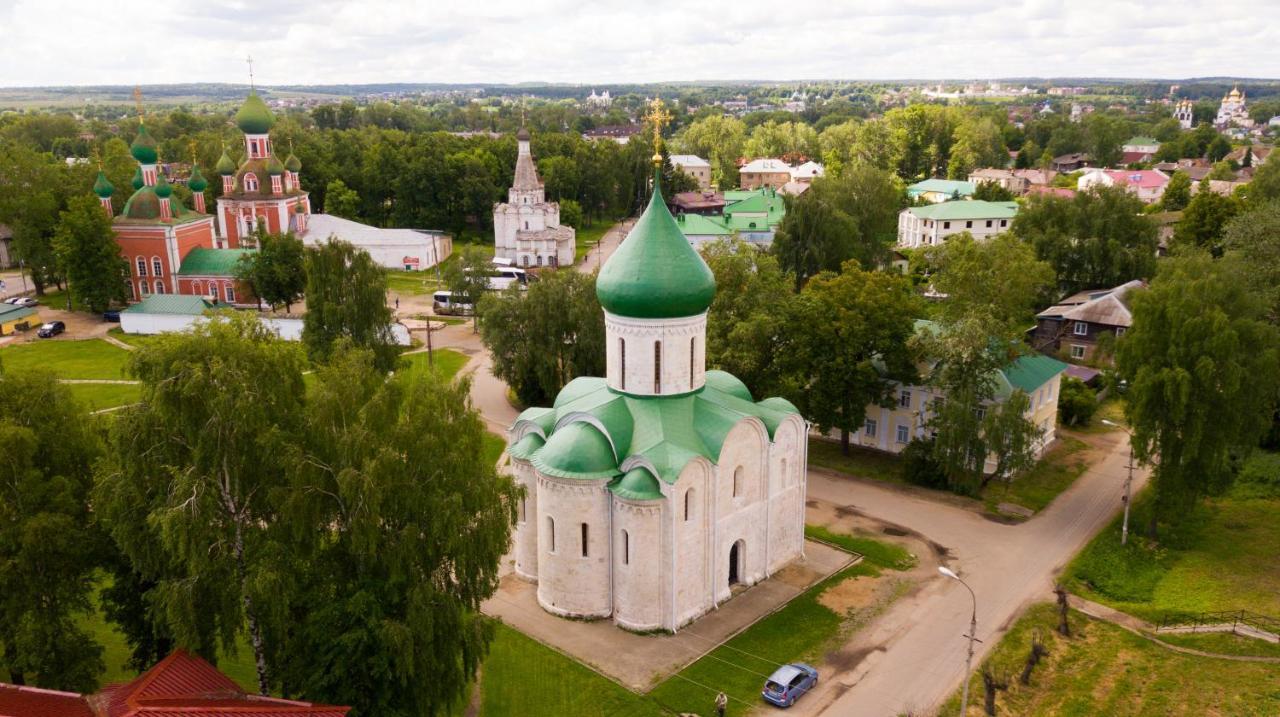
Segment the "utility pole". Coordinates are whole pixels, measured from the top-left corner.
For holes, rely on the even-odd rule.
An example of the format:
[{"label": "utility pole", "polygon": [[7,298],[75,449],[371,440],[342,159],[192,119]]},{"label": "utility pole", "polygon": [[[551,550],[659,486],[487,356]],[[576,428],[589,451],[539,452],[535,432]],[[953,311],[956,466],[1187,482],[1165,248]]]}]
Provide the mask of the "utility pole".
[{"label": "utility pole", "polygon": [[1122,546],[1127,544],[1127,538],[1129,531],[1129,527],[1131,496],[1131,488],[1134,467],[1133,456],[1133,435],[1131,430],[1119,424],[1107,419],[1102,419],[1102,423],[1121,430],[1128,434],[1129,444],[1127,474],[1124,487],[1124,495],[1122,499],[1124,508],[1122,526]]},{"label": "utility pole", "polygon": [[953,571],[945,566],[939,566],[938,571],[943,575],[959,582],[970,592],[972,603],[972,610],[969,634],[964,636],[968,639],[968,643],[962,691],[962,701],[959,716],[964,717],[967,711],[970,676],[975,642],[982,642],[976,636],[976,596],[971,588]]}]

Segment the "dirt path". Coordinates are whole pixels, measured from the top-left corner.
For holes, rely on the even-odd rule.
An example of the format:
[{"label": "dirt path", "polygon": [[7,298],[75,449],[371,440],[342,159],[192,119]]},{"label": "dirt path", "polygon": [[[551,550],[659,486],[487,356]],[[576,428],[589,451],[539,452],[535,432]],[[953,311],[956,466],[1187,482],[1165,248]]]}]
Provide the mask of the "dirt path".
[{"label": "dirt path", "polygon": [[1237,661],[1280,664],[1280,657],[1272,657],[1222,654],[1203,651],[1171,644],[1161,640],[1153,634],[1154,626],[1139,618],[1078,596],[1070,595],[1070,605],[1076,610],[1094,619],[1111,623],[1171,651],[1194,656]]}]

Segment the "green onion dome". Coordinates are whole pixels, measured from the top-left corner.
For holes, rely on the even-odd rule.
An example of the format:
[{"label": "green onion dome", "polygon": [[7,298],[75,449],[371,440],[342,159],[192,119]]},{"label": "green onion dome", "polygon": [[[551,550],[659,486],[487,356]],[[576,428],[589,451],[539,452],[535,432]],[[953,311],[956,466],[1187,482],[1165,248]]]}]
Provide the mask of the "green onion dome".
[{"label": "green onion dome", "polygon": [[154,164],[157,160],[157,144],[154,138],[150,134],[144,124],[140,124],[138,132],[133,142],[130,146],[130,152],[132,157],[141,164]]},{"label": "green onion dome", "polygon": [[584,421],[575,421],[555,431],[542,448],[534,453],[531,461],[536,469],[545,475],[564,478],[587,479],[612,478],[618,474],[616,458],[610,441],[596,426]]},{"label": "green onion dome", "polygon": [[160,218],[160,205],[159,198],[152,187],[143,187],[135,192],[126,203],[121,213],[121,217],[140,220],[154,220]]},{"label": "green onion dome", "polygon": [[207,180],[203,176],[197,163],[193,168],[187,183],[188,188],[193,192],[203,192],[208,186]]},{"label": "green onion dome", "polygon": [[285,161],[284,165],[287,170],[294,173],[299,172],[302,166],[300,160],[292,152]]},{"label": "green onion dome", "polygon": [[138,190],[142,188],[145,182],[142,174],[141,167],[137,167],[131,180],[131,184],[134,189]]},{"label": "green onion dome", "polygon": [[242,132],[249,134],[267,134],[274,123],[275,119],[265,103],[255,92],[251,91],[248,97],[235,116],[235,122]]},{"label": "green onion dome", "polygon": [[221,156],[215,166],[215,170],[219,175],[226,176],[235,174],[236,170],[236,165],[224,149]]},{"label": "green onion dome", "polygon": [[655,500],[663,498],[658,481],[647,468],[637,466],[628,471],[621,479],[610,485],[610,490],[619,497],[630,500]]},{"label": "green onion dome", "polygon": [[596,290],[601,305],[612,314],[645,319],[686,317],[701,314],[707,310],[715,296],[715,281],[711,270],[682,233],[662,198],[659,184],[656,177],[653,194],[647,209],[620,246],[606,263],[598,276]]},{"label": "green onion dome", "polygon": [[163,199],[169,198],[172,194],[173,189],[163,173],[158,173],[157,180],[154,190],[156,195]]},{"label": "green onion dome", "polygon": [[111,197],[114,191],[114,187],[107,178],[102,170],[100,170],[93,186],[93,191],[99,198],[106,199]]},{"label": "green onion dome", "polygon": [[267,160],[265,166],[267,173],[272,176],[282,175],[286,169],[284,165],[273,153]]}]

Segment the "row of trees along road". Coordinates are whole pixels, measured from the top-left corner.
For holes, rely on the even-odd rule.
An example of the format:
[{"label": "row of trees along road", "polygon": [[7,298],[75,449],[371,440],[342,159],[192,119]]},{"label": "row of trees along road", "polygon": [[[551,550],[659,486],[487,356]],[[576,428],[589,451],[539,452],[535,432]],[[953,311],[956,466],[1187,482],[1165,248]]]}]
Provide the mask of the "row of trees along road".
[{"label": "row of trees along road", "polygon": [[[468,403],[468,385],[417,372],[389,377],[381,365],[390,337],[359,328],[385,324],[385,275],[362,253],[339,241],[307,252],[308,300],[317,317],[304,327],[305,345],[282,342],[248,313],[224,312],[187,334],[162,336],[131,353],[127,372],[141,382],[141,402],[113,413],[110,423],[97,427],[66,388],[45,373],[0,373],[0,439],[9,458],[0,473],[0,582],[0,664],[11,682],[91,692],[103,668],[102,649],[84,626],[98,585],[102,612],[127,638],[134,668],[143,669],[180,645],[215,661],[249,643],[261,691],[354,706],[353,714],[415,717],[455,706],[485,653],[493,630],[477,608],[496,586],[498,562],[508,543],[518,489],[483,459],[484,425]],[[308,367],[316,372],[310,390],[302,377]]]}]

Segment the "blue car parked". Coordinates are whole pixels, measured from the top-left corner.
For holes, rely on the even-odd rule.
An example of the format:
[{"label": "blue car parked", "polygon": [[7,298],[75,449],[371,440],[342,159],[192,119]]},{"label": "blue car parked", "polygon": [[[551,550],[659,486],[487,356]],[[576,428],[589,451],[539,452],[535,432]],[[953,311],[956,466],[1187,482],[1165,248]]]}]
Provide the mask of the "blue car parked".
[{"label": "blue car parked", "polygon": [[800,663],[792,663],[778,668],[766,682],[762,694],[765,700],[780,707],[790,707],[801,696],[815,687],[818,681],[818,673],[816,669],[806,664]]}]

